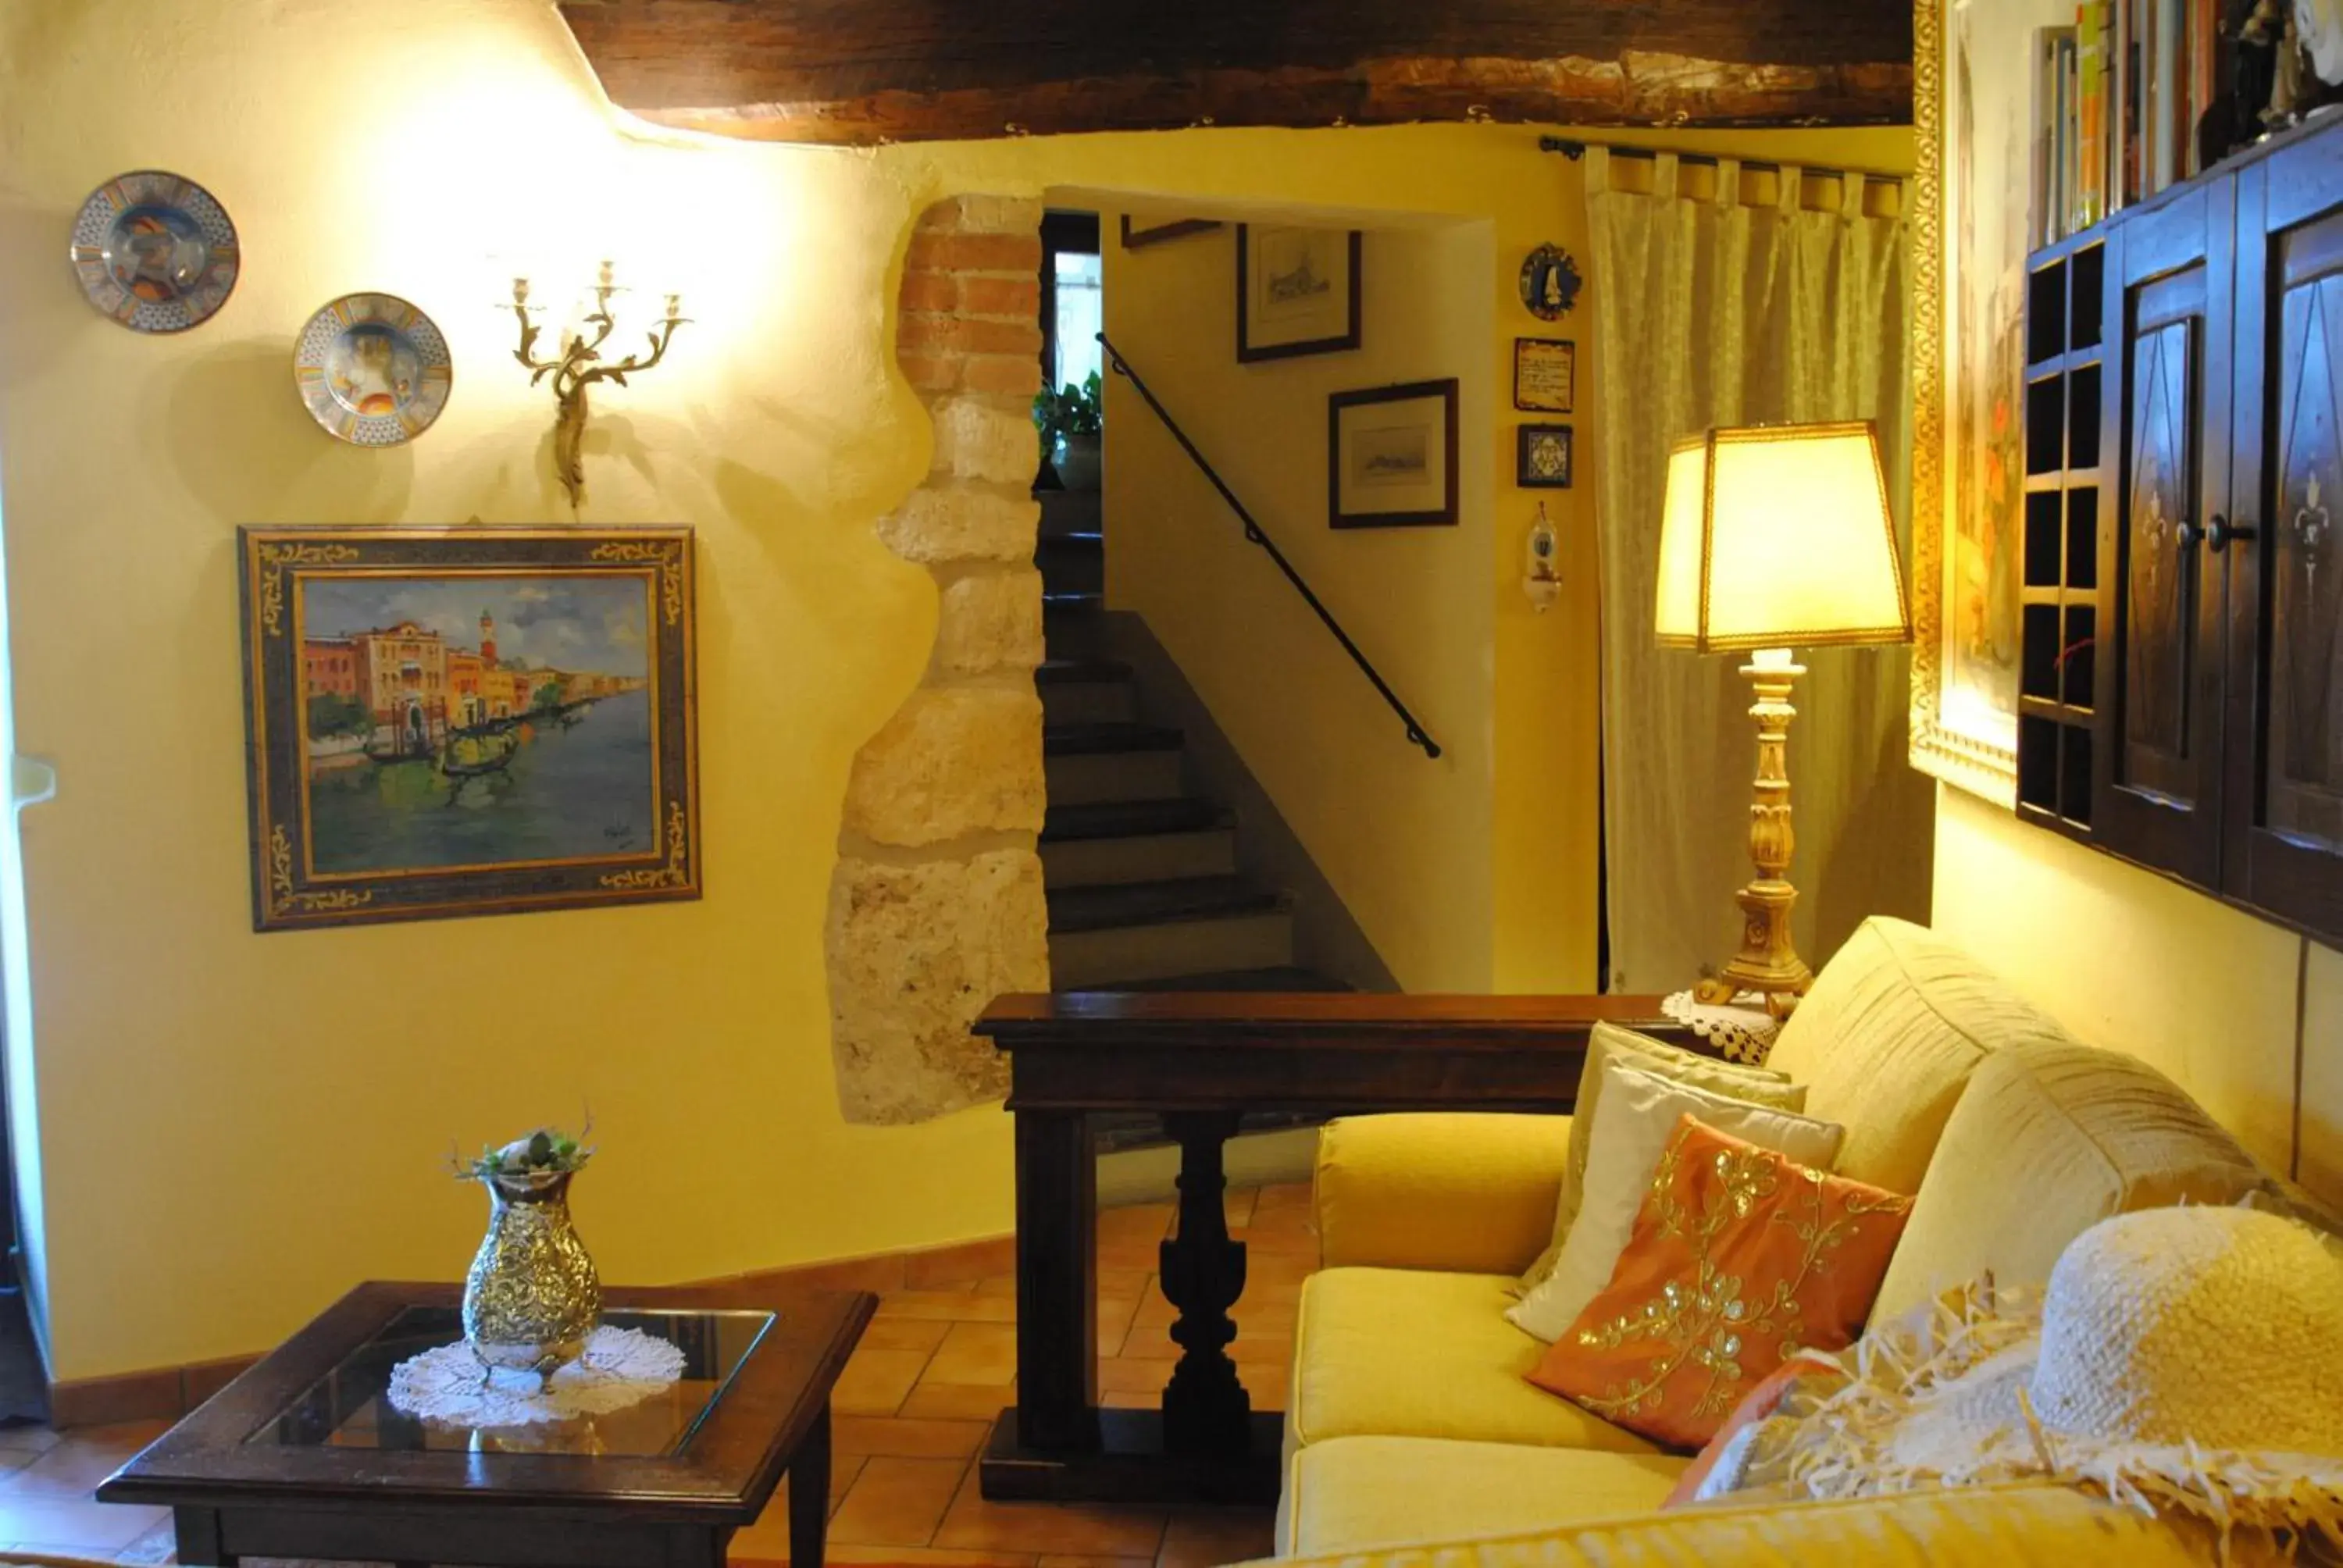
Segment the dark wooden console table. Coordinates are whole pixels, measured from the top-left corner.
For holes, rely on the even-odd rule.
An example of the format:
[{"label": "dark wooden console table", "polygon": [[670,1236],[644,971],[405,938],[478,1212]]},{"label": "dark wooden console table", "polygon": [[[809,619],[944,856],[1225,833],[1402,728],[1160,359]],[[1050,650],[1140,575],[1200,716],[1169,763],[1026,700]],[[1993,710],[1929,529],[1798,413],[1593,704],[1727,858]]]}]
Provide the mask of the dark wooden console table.
[{"label": "dark wooden console table", "polygon": [[[980,1468],[987,1498],[1151,1502],[1273,1503],[1279,1492],[1280,1418],[1252,1412],[1225,1349],[1236,1332],[1228,1314],[1244,1287],[1245,1247],[1229,1237],[1223,1210],[1222,1148],[1245,1111],[1566,1111],[1573,1107],[1589,1029],[1603,1019],[1689,1041],[1689,1032],[1660,1013],[1659,998],[1120,993],[1004,996],[974,1026],[1011,1058],[1018,1241],[1018,1402],[1001,1414]],[[1096,1383],[1095,1151],[1087,1118],[1097,1111],[1152,1111],[1182,1149],[1177,1235],[1161,1245],[1161,1285],[1181,1314],[1171,1334],[1182,1351],[1159,1411],[1100,1409]]]}]

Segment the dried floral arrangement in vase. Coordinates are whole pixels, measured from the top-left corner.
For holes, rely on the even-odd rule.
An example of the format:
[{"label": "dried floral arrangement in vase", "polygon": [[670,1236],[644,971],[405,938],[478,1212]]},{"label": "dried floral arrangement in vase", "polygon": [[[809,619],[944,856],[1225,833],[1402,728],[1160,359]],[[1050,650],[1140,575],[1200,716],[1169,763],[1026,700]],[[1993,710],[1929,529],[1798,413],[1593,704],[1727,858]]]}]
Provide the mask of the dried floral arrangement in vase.
[{"label": "dried floral arrangement in vase", "polygon": [[468,1161],[454,1161],[458,1179],[479,1181],[488,1191],[492,1208],[488,1230],[470,1267],[461,1306],[466,1337],[494,1379],[539,1383],[579,1355],[601,1312],[601,1293],[596,1268],[574,1229],[568,1203],[569,1184],[595,1151],[558,1129],[543,1128]]}]

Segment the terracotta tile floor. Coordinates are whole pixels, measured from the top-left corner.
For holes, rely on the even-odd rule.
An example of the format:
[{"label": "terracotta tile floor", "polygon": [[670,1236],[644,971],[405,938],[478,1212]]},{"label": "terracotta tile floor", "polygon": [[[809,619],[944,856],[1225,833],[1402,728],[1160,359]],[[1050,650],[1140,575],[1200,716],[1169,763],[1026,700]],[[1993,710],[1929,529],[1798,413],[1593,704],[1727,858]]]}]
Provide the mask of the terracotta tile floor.
[{"label": "terracotta tile floor", "polygon": [[[1272,1550],[1271,1510],[1158,1510],[988,1503],[979,1495],[974,1458],[1014,1385],[1014,1281],[1007,1272],[956,1281],[928,1271],[920,1290],[890,1292],[836,1390],[830,1558],[840,1563],[962,1564],[970,1568],[1202,1568],[1265,1556]],[[157,1567],[174,1563],[172,1530],[165,1509],[96,1504],[91,1488],[166,1428],[157,1422],[57,1432],[37,1428],[0,1429],[0,1562],[14,1552]],[[1248,1282],[1232,1352],[1256,1411],[1283,1409],[1298,1292],[1318,1259],[1307,1184],[1231,1191],[1226,1206],[1232,1234],[1249,1243]],[[1173,1217],[1169,1203],[1109,1210],[1099,1217],[1101,1396],[1106,1405],[1154,1404],[1179,1353],[1167,1336],[1175,1312],[1156,1285],[1156,1250]],[[733,1538],[733,1564],[787,1563],[786,1483],[765,1516]]]}]

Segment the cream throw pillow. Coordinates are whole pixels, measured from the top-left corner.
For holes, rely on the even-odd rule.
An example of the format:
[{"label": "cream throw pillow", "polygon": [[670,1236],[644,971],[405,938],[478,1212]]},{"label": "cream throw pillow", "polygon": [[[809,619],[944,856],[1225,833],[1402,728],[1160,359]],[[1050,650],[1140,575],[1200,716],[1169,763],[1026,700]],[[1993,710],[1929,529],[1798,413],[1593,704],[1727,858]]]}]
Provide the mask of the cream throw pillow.
[{"label": "cream throw pillow", "polygon": [[1604,1064],[1614,1060],[1749,1104],[1795,1112],[1805,1111],[1806,1087],[1791,1083],[1785,1074],[1704,1056],[1605,1020],[1592,1029],[1577,1093],[1551,1242],[1516,1283],[1515,1294],[1526,1294],[1549,1276],[1579,1211],[1592,1131],[1602,1089]]},{"label": "cream throw pillow", "polygon": [[1720,1132],[1780,1153],[1813,1170],[1829,1171],[1845,1135],[1845,1127],[1741,1101],[1632,1067],[1615,1057],[1603,1064],[1602,1116],[1594,1127],[1580,1209],[1551,1275],[1504,1314],[1514,1325],[1549,1343],[1560,1337],[1608,1284],[1633,1235],[1635,1220],[1670,1136],[1685,1112]]}]

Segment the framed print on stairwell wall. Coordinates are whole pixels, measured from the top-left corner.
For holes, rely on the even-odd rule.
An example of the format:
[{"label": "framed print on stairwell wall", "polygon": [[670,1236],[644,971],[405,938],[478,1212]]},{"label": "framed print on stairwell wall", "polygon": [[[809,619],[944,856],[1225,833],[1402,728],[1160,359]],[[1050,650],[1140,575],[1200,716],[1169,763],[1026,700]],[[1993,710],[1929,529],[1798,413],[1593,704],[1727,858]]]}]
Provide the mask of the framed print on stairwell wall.
[{"label": "framed print on stairwell wall", "polygon": [[1459,519],[1458,418],[1460,382],[1453,378],[1332,394],[1329,397],[1329,526],[1337,528],[1455,525]]},{"label": "framed print on stairwell wall", "polygon": [[1363,340],[1363,234],[1353,231],[1238,225],[1236,236],[1237,357],[1241,364],[1358,349]]}]

